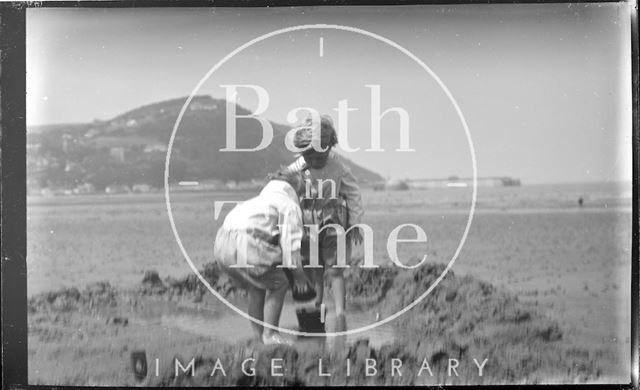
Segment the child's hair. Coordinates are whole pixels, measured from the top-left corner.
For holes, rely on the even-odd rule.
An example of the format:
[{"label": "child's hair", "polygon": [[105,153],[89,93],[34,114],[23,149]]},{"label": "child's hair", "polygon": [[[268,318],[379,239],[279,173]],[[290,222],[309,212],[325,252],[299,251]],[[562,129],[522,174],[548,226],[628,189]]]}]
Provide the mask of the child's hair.
[{"label": "child's hair", "polygon": [[[330,148],[334,146],[338,143],[337,133],[334,127],[332,118],[328,115],[321,115],[320,127],[321,145],[323,149],[328,147]],[[297,131],[295,134],[293,142],[295,147],[302,149],[311,148],[311,143],[313,135],[312,126],[313,128],[313,122],[311,117],[307,117],[302,125],[304,127]]]},{"label": "child's hair", "polygon": [[284,181],[291,185],[297,194],[301,193],[304,186],[304,182],[302,172],[291,170],[285,168],[281,168],[281,169],[275,172],[267,174],[267,182],[273,180],[279,180]]}]

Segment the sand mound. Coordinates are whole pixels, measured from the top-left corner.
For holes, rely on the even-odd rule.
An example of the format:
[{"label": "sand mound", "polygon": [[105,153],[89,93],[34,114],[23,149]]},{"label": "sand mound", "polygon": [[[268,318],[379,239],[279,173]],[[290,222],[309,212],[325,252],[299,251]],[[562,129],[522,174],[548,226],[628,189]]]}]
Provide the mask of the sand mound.
[{"label": "sand mound", "polygon": [[[567,351],[562,344],[563,332],[558,323],[547,317],[532,304],[519,301],[515,296],[495,289],[492,285],[469,276],[458,277],[450,271],[432,292],[407,314],[398,318],[398,326],[403,329],[400,340],[406,345],[408,352],[419,356],[429,352],[434,360],[439,354],[441,359],[455,358],[463,362],[486,357],[490,359],[488,369],[493,368],[493,380],[509,382],[525,378],[535,381],[537,377],[544,378],[559,371],[585,379],[597,377],[599,370],[588,357],[588,353],[585,349],[582,354]],[[414,271],[401,273],[396,279],[394,287],[388,294],[383,306],[399,310],[423,294],[441,274],[446,267],[441,264],[429,264]],[[473,368],[472,363],[463,366]]]},{"label": "sand mound", "polygon": [[[207,288],[194,273],[179,279],[174,278],[170,276],[162,280],[156,271],[147,271],[136,291],[142,295],[163,295],[171,298],[175,297],[201,299],[203,295],[210,293]],[[207,263],[200,272],[201,274],[213,288],[225,298],[234,295],[244,295],[244,291],[237,288],[215,263]]]},{"label": "sand mound", "polygon": [[69,288],[63,288],[55,291],[37,295],[29,299],[28,308],[31,313],[46,311],[70,311],[85,308],[90,309],[102,307],[109,307],[117,305],[119,292],[107,282],[103,281],[88,285],[81,291],[75,287]]},{"label": "sand mound", "polygon": [[397,269],[388,267],[383,267],[372,269],[350,268],[345,271],[346,298],[348,305],[361,309],[368,308],[378,303],[382,300],[393,285],[394,280],[397,274]]},{"label": "sand mound", "polygon": [[[83,291],[75,287],[65,288],[50,292],[39,294],[30,298],[28,306],[31,313],[42,312],[67,312],[88,309],[97,309],[122,305],[135,305],[139,298],[157,298],[169,300],[176,299],[192,300],[199,303],[206,294],[210,294],[206,287],[194,274],[178,279],[168,276],[163,281],[155,270],[147,270],[140,283],[132,289],[117,289],[105,281],[95,283],[87,285]],[[216,264],[209,263],[200,271],[203,276],[218,293],[225,297],[246,295],[244,291],[236,288],[229,278],[221,272]]]},{"label": "sand mound", "polygon": [[[523,381],[533,383],[553,377],[568,377],[583,381],[597,379],[600,371],[588,351],[569,348],[562,343],[563,333],[557,322],[548,318],[535,307],[470,276],[457,277],[450,271],[437,287],[413,309],[396,320],[398,341],[377,349],[368,345],[368,340],[361,340],[352,345],[340,357],[324,351],[310,351],[300,347],[267,347],[248,344],[243,347],[221,345],[219,351],[208,351],[196,358],[196,376],[175,376],[172,368],[168,366],[159,384],[183,386],[258,385],[270,386],[293,385],[331,385],[348,384],[371,385],[409,385],[451,383],[511,383]],[[347,283],[350,296],[389,315],[401,309],[424,293],[446,268],[441,264],[428,264],[416,270],[391,271],[379,269],[347,274]],[[248,357],[256,358],[256,376],[247,377],[234,365]],[[284,377],[271,376],[269,363],[272,358],[284,358]],[[226,377],[221,375],[210,376],[217,359],[231,366]],[[390,365],[393,357],[403,361],[403,376],[392,376]],[[377,363],[377,374],[369,377],[364,374],[366,359],[375,359]],[[322,359],[327,368],[331,366],[332,377],[318,376],[318,359]],[[449,359],[456,359],[459,363],[456,376],[448,376]],[[425,358],[433,375],[417,375]],[[475,361],[481,364],[486,357],[488,360],[480,378]],[[346,375],[346,359],[350,360],[350,376]]]}]

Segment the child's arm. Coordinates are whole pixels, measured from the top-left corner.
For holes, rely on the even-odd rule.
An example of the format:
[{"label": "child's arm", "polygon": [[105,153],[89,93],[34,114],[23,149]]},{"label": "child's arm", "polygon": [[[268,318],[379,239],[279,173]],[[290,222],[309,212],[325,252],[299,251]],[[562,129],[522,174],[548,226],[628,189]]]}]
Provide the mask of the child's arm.
[{"label": "child's arm", "polygon": [[295,172],[299,172],[303,171],[306,167],[306,163],[303,157],[301,156],[293,162],[286,168],[287,170]]},{"label": "child's arm", "polygon": [[[294,291],[294,300],[297,293],[302,294],[312,288],[307,277],[302,267],[301,242],[303,231],[302,213],[300,207],[291,205],[283,205],[279,220],[281,235],[281,245],[283,256],[290,253],[292,268],[285,269],[292,275],[291,286]],[[315,297],[315,293],[311,298]]]},{"label": "child's arm", "polygon": [[[348,167],[343,162],[343,173],[341,179],[339,195],[346,200],[347,206],[347,216],[348,224],[347,228],[360,223],[364,214],[361,196],[357,180]],[[356,228],[349,231],[347,237],[356,244],[360,244],[363,240],[360,229]]]},{"label": "child's arm", "polygon": [[291,273],[293,280],[293,284],[291,287],[296,289],[299,291],[303,291],[309,287],[310,282],[301,264],[302,263],[301,258],[300,250],[299,250],[291,254],[294,260],[294,264],[298,265],[294,268],[290,268]]},{"label": "child's arm", "polygon": [[351,226],[360,223],[364,214],[364,210],[362,205],[362,201],[359,187],[357,183],[357,180],[353,175],[348,167],[344,165],[343,173],[341,180],[339,195],[345,199],[347,203],[348,219],[349,226]]}]

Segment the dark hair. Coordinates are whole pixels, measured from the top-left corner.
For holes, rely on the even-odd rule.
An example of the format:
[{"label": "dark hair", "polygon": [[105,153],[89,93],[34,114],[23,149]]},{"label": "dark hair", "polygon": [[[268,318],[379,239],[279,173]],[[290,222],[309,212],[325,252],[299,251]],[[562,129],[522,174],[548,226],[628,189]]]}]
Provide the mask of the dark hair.
[{"label": "dark hair", "polygon": [[282,168],[275,172],[267,174],[266,181],[267,182],[274,180],[279,180],[284,181],[291,185],[298,195],[302,190],[304,182],[302,172],[292,170],[284,168]]},{"label": "dark hair", "polygon": [[[333,125],[333,121],[329,115],[322,115],[320,118],[320,126],[321,148],[330,148],[336,145],[338,142],[337,134]],[[307,117],[303,124],[304,127],[297,131],[295,134],[293,142],[295,147],[304,149],[309,147],[311,143],[313,135],[312,127],[313,127],[312,117]]]}]

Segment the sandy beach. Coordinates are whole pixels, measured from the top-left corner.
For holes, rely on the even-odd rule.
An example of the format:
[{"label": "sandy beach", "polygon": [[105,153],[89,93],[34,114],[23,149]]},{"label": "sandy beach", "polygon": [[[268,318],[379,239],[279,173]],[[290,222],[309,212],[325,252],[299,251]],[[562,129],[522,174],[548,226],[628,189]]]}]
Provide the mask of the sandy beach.
[{"label": "sandy beach", "polygon": [[[450,272],[425,300],[404,315],[374,330],[347,337],[340,348],[316,348],[302,342],[294,348],[260,346],[250,341],[250,323],[219,302],[194,276],[173,238],[162,194],[38,198],[28,199],[29,383],[35,384],[80,385],[137,385],[130,366],[130,352],[144,349],[149,361],[148,385],[307,384],[565,383],[627,382],[629,377],[631,208],[630,185],[604,184],[480,188],[473,222],[465,244]],[[429,191],[363,192],[368,224],[375,228],[374,256],[382,271],[350,270],[348,281],[349,327],[359,327],[389,317],[427,289],[448,263],[458,245],[468,217],[470,189],[446,189]],[[245,296],[208,263],[218,222],[214,220],[212,200],[246,199],[251,193],[193,193],[177,193],[172,201],[176,225],[193,262],[222,295],[243,308]],[[423,227],[429,237],[426,249],[412,245],[399,246],[399,257],[409,262],[426,253],[427,264],[415,270],[393,271],[386,256],[386,237],[393,228],[409,221]],[[250,356],[258,357],[257,376],[247,377],[233,365]],[[176,356],[186,365],[193,356],[198,375],[172,375]],[[268,359],[285,358],[284,376],[270,376]],[[293,305],[288,297],[281,324],[296,327]],[[318,358],[333,362],[332,376],[317,375]],[[200,375],[214,368],[219,357],[228,374]],[[392,375],[392,359],[401,359],[404,375]],[[458,375],[448,376],[449,358],[459,361]],[[367,376],[366,363],[375,356],[377,375]],[[335,361],[345,358],[353,363],[348,376],[346,366]],[[489,358],[481,377],[476,362]],[[424,370],[417,375],[425,358],[433,375]],[[576,203],[580,195],[586,200],[582,208]]]}]

